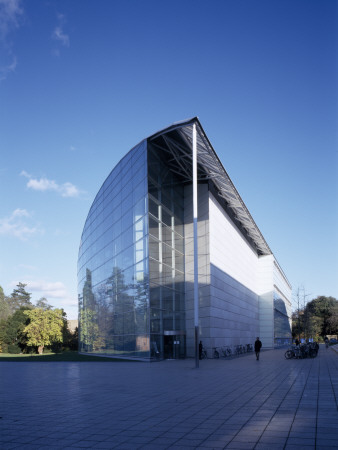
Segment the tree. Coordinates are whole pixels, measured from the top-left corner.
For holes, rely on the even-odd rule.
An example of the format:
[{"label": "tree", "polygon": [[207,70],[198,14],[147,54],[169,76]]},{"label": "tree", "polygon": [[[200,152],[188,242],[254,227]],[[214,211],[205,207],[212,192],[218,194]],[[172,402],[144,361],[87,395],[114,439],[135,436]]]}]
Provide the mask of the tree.
[{"label": "tree", "polygon": [[63,334],[63,344],[65,349],[74,350],[78,351],[78,328],[77,326],[73,332],[67,327]]},{"label": "tree", "polygon": [[42,354],[45,346],[52,345],[53,343],[62,342],[63,338],[63,332],[65,319],[63,309],[56,309],[52,310],[50,309],[44,310],[41,308],[36,308],[24,312],[30,321],[23,331],[27,337],[27,344],[38,348],[38,353]]},{"label": "tree", "polygon": [[53,308],[53,306],[49,304],[47,299],[45,297],[41,297],[36,303],[36,307],[45,310],[49,310]]},{"label": "tree", "polygon": [[10,353],[17,353],[21,351],[25,348],[26,344],[26,337],[24,333],[24,329],[27,323],[27,317],[25,314],[26,309],[22,307],[19,309],[5,321],[2,321],[1,332],[2,337],[3,347],[8,349]]},{"label": "tree", "polygon": [[298,289],[297,298],[297,309],[292,315],[293,337],[312,338],[318,339],[327,335],[338,335],[338,301],[336,298],[332,297],[319,296],[311,301],[305,304],[305,300],[304,303],[303,308],[300,308],[300,295]]},{"label": "tree", "polygon": [[5,295],[2,287],[0,285],[0,321],[2,320],[6,320],[10,315],[11,313],[8,301]]},{"label": "tree", "polygon": [[338,334],[338,301],[333,307],[331,310],[331,315],[328,320],[328,324],[330,328],[331,332],[331,334]]},{"label": "tree", "polygon": [[14,312],[22,307],[26,308],[30,308],[34,306],[32,305],[31,300],[31,294],[29,293],[25,290],[26,284],[19,282],[16,289],[14,289],[10,297],[8,297],[8,301],[11,312],[11,313],[15,313]]},{"label": "tree", "polygon": [[337,305],[338,301],[333,297],[318,296],[318,297],[307,304],[306,307],[307,312],[312,316],[320,317],[320,335],[324,337],[328,334],[337,334],[337,328],[331,326],[334,324],[334,320],[330,318],[334,315],[335,309],[335,305]]}]

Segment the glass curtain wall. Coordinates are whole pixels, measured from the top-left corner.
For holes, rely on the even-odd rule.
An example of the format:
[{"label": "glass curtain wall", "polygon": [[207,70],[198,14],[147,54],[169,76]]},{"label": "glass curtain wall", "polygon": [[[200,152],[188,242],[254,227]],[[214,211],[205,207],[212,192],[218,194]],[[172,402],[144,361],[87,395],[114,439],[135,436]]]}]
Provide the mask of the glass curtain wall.
[{"label": "glass curtain wall", "polygon": [[289,344],[291,344],[292,340],[291,329],[289,319],[287,313],[285,304],[282,298],[277,294],[279,293],[274,292],[274,346],[277,347]]},{"label": "glass curtain wall", "polygon": [[170,171],[167,164],[161,157],[161,152],[155,151],[148,143],[148,179],[149,229],[149,275],[150,297],[150,323],[151,357],[156,359],[171,358],[185,358],[185,315],[184,292],[184,234],[183,230],[184,194],[183,184],[174,173]]},{"label": "glass curtain wall", "polygon": [[79,319],[79,350],[83,352],[107,354],[117,356],[150,357],[149,319],[148,248],[147,191],[147,148],[145,140],[126,155],[109,175],[95,198],[86,221],[80,245],[78,264]]}]

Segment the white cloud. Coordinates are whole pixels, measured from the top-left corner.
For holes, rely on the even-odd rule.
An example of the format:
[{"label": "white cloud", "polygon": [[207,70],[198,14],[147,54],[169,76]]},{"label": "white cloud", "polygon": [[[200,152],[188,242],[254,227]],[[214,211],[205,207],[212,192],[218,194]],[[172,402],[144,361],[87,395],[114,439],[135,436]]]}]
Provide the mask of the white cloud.
[{"label": "white cloud", "polygon": [[67,319],[77,319],[78,309],[78,302],[76,296],[72,296],[67,289],[63,282],[51,282],[43,280],[38,281],[25,281],[25,285],[26,283],[28,292],[32,292],[34,300],[37,300],[42,297],[45,297],[53,307],[58,308],[62,308],[67,314]]},{"label": "white cloud", "polygon": [[56,27],[53,32],[53,38],[61,42],[62,44],[63,45],[69,47],[69,36],[66,34],[64,32],[61,27]]},{"label": "white cloud", "polygon": [[49,180],[46,178],[35,179],[31,178],[27,183],[27,187],[36,190],[40,191],[53,190],[57,191],[59,187],[55,182],[54,180]]},{"label": "white cloud", "polygon": [[[57,41],[60,42],[63,46],[68,47],[70,46],[70,42],[69,35],[64,31],[64,27],[66,22],[65,16],[61,14],[58,14],[57,19],[58,17],[58,24],[54,29],[52,34],[52,38]],[[54,52],[54,54],[59,55],[59,52]]]},{"label": "white cloud", "polygon": [[27,183],[27,188],[42,192],[47,191],[53,191],[59,193],[63,197],[77,197],[82,193],[76,186],[69,182],[66,182],[62,184],[59,184],[54,181],[44,177],[37,179],[23,170],[20,175],[24,176],[30,180]]},{"label": "white cloud", "polygon": [[17,59],[12,50],[13,44],[8,38],[8,35],[19,27],[23,16],[23,10],[21,6],[21,0],[0,0],[0,51],[1,49],[0,58],[2,62],[0,65],[0,81],[6,80],[7,76],[15,71],[17,64]]},{"label": "white cloud", "polygon": [[[27,279],[21,282],[27,285],[26,290],[32,294],[32,300],[34,304],[35,302],[44,296],[54,308],[62,308],[67,314],[67,319],[77,319],[78,311],[78,303],[76,295],[71,295],[64,283],[59,281],[53,282],[42,280],[37,280]],[[10,284],[14,287],[19,283],[16,281]]]},{"label": "white cloud", "polygon": [[57,282],[35,281],[25,281],[29,290],[42,293],[44,297],[49,298],[60,298],[67,297],[67,290],[65,286],[62,282]]},{"label": "white cloud", "polygon": [[0,81],[2,81],[6,79],[8,75],[15,71],[15,69],[17,65],[17,60],[15,56],[12,56],[12,62],[4,66],[1,66],[0,69]]},{"label": "white cloud", "polygon": [[18,28],[19,26],[20,17],[23,15],[23,10],[21,7],[21,0],[0,0],[0,36],[1,40],[5,40],[8,34],[14,29]]},{"label": "white cloud", "polygon": [[40,229],[36,226],[30,226],[26,221],[32,217],[27,210],[23,209],[15,209],[11,215],[0,219],[0,235],[11,236],[18,238],[24,241],[28,239],[32,236],[38,234],[42,234],[43,230]]},{"label": "white cloud", "polygon": [[24,177],[31,178],[32,176],[32,175],[28,173],[24,170],[22,170],[20,174],[22,176],[26,176]]},{"label": "white cloud", "polygon": [[28,213],[28,211],[24,209],[21,209],[17,208],[19,209],[14,210],[12,214],[13,217],[30,217],[30,213]]},{"label": "white cloud", "polygon": [[17,266],[19,269],[23,269],[29,271],[36,271],[38,268],[35,266],[24,264],[20,264]]}]

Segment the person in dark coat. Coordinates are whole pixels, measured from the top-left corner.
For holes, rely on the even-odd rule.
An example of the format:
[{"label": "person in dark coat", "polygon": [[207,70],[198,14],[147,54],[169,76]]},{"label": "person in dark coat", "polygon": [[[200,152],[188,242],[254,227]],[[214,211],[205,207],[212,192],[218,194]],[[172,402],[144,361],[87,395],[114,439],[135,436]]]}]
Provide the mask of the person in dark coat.
[{"label": "person in dark coat", "polygon": [[200,361],[202,359],[202,355],[203,347],[202,341],[200,341],[199,346],[199,357]]},{"label": "person in dark coat", "polygon": [[260,341],[259,337],[257,337],[255,343],[254,347],[256,355],[256,360],[259,360],[260,350],[262,346],[262,342]]}]

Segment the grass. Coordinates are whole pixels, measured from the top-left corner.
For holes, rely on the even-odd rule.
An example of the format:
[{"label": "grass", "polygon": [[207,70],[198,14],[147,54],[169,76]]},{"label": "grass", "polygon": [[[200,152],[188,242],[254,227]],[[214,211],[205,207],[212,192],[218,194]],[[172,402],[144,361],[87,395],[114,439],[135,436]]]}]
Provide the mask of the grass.
[{"label": "grass", "polygon": [[102,357],[87,355],[82,355],[75,351],[67,351],[60,353],[48,353],[40,355],[22,354],[16,354],[0,353],[0,363],[3,362],[119,362],[123,361],[126,362],[129,361],[124,359]]}]

